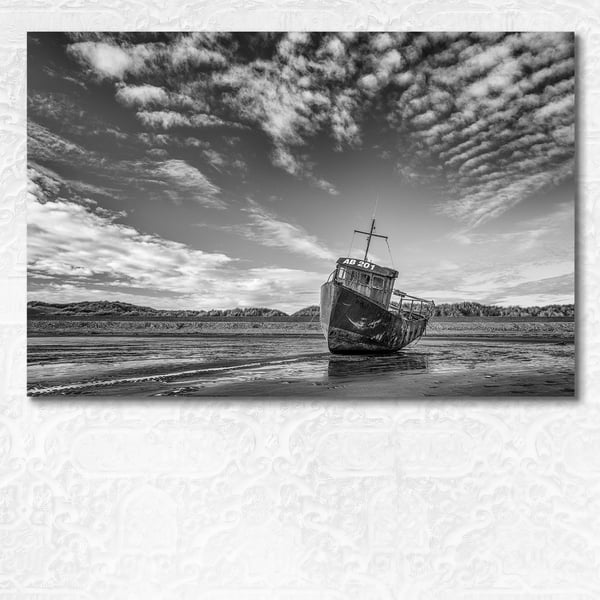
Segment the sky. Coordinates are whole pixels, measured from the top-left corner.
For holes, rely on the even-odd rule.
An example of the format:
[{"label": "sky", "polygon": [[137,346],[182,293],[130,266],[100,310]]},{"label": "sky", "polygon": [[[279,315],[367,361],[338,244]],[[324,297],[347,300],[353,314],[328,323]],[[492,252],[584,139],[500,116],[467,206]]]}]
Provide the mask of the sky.
[{"label": "sky", "polygon": [[341,256],[363,257],[365,241],[354,229],[367,230],[375,213],[377,232],[390,240],[373,239],[369,258],[399,271],[397,287],[411,294],[443,302],[473,301],[488,304],[529,306],[574,302],[574,72],[574,36],[570,33],[29,33],[28,43],[28,299],[52,302],[110,300],[168,309],[201,309],[263,306],[291,312],[319,302],[319,289]]}]

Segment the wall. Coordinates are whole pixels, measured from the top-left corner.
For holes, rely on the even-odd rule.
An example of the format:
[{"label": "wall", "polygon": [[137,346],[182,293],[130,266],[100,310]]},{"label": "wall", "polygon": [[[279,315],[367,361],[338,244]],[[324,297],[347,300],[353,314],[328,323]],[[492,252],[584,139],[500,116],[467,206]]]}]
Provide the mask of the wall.
[{"label": "wall", "polygon": [[[83,3],[76,0],[0,1],[0,186],[0,600],[7,599],[312,599],[324,600],[453,599],[590,599],[600,597],[600,349],[598,296],[600,291],[600,152],[600,5],[593,0],[550,0],[546,2],[415,0],[410,2],[308,1],[269,2],[118,0]],[[575,30],[578,36],[579,83],[578,308],[578,401],[395,402],[241,401],[194,401],[28,400],[25,396],[26,329],[25,324],[25,34],[26,30],[249,29]]]}]

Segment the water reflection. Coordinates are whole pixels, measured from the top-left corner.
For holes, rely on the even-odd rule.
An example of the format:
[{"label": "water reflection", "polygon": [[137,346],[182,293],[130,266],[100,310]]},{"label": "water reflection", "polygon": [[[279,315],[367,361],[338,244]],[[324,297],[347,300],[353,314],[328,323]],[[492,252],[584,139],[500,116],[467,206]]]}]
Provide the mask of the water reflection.
[{"label": "water reflection", "polygon": [[343,377],[367,375],[371,375],[375,373],[396,373],[404,371],[419,372],[427,372],[429,365],[429,355],[424,353],[408,352],[403,352],[387,355],[335,355],[330,357],[328,367],[328,377]]}]

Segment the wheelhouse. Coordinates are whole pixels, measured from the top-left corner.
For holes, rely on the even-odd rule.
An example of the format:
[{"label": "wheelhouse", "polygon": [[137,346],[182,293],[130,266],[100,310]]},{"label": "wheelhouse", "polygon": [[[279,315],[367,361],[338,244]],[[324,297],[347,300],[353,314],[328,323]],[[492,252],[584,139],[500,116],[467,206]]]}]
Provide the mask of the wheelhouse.
[{"label": "wheelhouse", "polygon": [[335,281],[353,290],[386,308],[387,308],[390,302],[395,281],[398,275],[396,270],[391,269],[379,266],[369,261],[346,257],[342,257],[337,260],[335,275]]}]

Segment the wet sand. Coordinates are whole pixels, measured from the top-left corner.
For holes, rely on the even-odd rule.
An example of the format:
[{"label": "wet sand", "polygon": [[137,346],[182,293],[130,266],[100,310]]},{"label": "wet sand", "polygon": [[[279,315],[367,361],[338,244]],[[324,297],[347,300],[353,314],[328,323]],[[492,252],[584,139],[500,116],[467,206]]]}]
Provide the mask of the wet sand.
[{"label": "wet sand", "polygon": [[66,395],[148,397],[183,396],[235,397],[297,397],[401,399],[432,397],[461,397],[574,396],[574,340],[562,337],[540,336],[533,338],[523,336],[467,337],[427,336],[414,345],[396,354],[379,356],[346,356],[329,354],[322,336],[278,336],[258,334],[250,337],[232,335],[200,337],[48,337],[30,338],[28,356],[28,388],[30,396],[59,396]]}]

